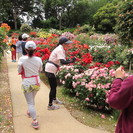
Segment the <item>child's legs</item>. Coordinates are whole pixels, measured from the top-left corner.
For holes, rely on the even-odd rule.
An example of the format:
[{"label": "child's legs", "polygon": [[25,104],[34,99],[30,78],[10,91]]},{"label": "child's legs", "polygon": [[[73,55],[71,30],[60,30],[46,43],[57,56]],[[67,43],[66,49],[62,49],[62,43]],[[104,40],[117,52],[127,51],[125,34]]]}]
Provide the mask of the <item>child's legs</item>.
[{"label": "child's legs", "polygon": [[15,48],[12,52],[12,60],[16,60],[16,50]]},{"label": "child's legs", "polygon": [[16,60],[16,48],[14,51],[14,60]]},{"label": "child's legs", "polygon": [[13,51],[11,51],[11,58],[13,61]]},{"label": "child's legs", "polygon": [[33,91],[28,93],[26,92],[24,93],[28,106],[28,110],[33,120],[37,119],[36,118],[36,114],[35,105],[34,99],[37,92],[38,91]]}]

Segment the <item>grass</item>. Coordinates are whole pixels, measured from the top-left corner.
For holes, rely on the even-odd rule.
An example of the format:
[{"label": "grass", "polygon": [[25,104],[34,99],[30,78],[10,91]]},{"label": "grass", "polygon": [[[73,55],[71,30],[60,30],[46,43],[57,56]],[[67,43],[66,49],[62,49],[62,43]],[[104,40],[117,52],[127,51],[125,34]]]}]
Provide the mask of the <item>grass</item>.
[{"label": "grass", "polygon": [[[58,98],[65,103],[64,105],[73,117],[85,125],[95,128],[104,130],[109,132],[110,133],[114,133],[116,122],[116,121],[112,115],[111,114],[107,114],[102,112],[99,112],[91,108],[84,107],[80,101],[75,97],[71,96],[66,93],[65,88],[61,87],[63,86],[58,86],[57,91],[58,89],[57,94]],[[45,78],[45,74],[41,73],[40,76],[42,81],[49,87],[48,81],[46,76]],[[105,119],[101,118],[101,115],[105,115]]]}]

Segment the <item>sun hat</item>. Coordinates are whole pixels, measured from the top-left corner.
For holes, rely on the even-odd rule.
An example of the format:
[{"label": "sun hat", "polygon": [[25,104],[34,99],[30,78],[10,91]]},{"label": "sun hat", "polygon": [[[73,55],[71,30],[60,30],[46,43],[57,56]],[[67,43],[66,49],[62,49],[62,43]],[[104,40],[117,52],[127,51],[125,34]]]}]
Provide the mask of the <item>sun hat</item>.
[{"label": "sun hat", "polygon": [[36,49],[36,45],[35,42],[31,41],[27,41],[25,45],[25,47],[26,49],[31,48]]},{"label": "sun hat", "polygon": [[24,33],[22,36],[23,39],[28,38],[30,36],[28,34]]},{"label": "sun hat", "polygon": [[65,37],[62,37],[61,39],[60,37],[59,44],[63,44],[63,43],[67,44],[74,43]]}]

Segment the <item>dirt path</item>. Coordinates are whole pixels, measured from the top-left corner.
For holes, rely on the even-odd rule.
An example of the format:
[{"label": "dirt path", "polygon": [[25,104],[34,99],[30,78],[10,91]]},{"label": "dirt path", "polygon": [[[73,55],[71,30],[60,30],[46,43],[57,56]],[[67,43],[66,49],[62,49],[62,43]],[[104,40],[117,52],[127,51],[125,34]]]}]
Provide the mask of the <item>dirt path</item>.
[{"label": "dirt path", "polygon": [[86,126],[74,119],[63,105],[60,106],[62,107],[58,110],[50,111],[47,110],[48,96],[49,90],[45,84],[41,82],[41,88],[36,97],[36,102],[37,118],[39,122],[40,126],[39,130],[34,130],[31,126],[31,118],[27,118],[26,113],[27,109],[27,105],[22,91],[20,88],[21,88],[21,77],[18,75],[17,70],[17,63],[11,62],[10,53],[6,55],[7,57],[8,70],[9,82],[10,86],[11,96],[13,107],[13,119],[15,131],[15,133],[108,133],[104,131],[96,129]]}]

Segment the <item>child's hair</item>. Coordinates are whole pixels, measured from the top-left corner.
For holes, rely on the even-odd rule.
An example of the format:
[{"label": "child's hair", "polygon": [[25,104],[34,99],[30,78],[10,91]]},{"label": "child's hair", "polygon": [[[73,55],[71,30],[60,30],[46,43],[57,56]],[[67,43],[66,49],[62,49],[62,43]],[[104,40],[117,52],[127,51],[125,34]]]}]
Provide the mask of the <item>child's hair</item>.
[{"label": "child's hair", "polygon": [[19,35],[18,40],[22,41],[22,35]]},{"label": "child's hair", "polygon": [[35,49],[27,49],[28,55],[30,57],[32,57],[34,55]]}]

